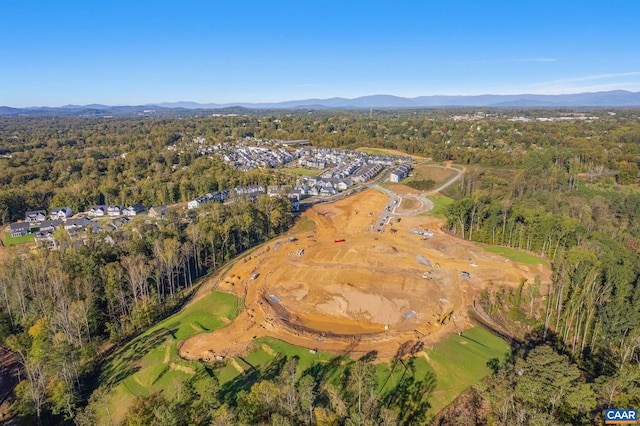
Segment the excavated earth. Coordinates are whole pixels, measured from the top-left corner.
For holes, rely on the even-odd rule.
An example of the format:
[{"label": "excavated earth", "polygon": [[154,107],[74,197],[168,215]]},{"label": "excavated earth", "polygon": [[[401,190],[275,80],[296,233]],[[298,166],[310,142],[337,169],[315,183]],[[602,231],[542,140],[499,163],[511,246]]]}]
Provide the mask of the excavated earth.
[{"label": "excavated earth", "polygon": [[[380,227],[379,218],[390,198],[375,190],[369,190],[336,202],[317,205],[303,213],[315,222],[315,231],[294,233],[270,242],[240,259],[228,271],[214,278],[201,289],[206,292],[216,289],[237,294],[243,305],[238,317],[223,329],[189,338],[180,346],[180,355],[186,359],[211,361],[217,357],[235,356],[250,351],[254,338],[270,336],[305,348],[357,355],[376,350],[378,359],[391,359],[405,341],[418,341],[431,345],[450,332],[462,331],[471,325],[466,315],[467,308],[486,286],[517,286],[523,277],[533,282],[535,276],[540,276],[543,286],[551,280],[549,267],[519,264],[487,252],[473,244],[440,231],[443,220],[425,215],[407,216],[404,210],[399,222],[391,211],[385,225]],[[428,231],[434,235],[430,238],[413,231]],[[469,278],[464,278],[462,272],[469,272]]]}]

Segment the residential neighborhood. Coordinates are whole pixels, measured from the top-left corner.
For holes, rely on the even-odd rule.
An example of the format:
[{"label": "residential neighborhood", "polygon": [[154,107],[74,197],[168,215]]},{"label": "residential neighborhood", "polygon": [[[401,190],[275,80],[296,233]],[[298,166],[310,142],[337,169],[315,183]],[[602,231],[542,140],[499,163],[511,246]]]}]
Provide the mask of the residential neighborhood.
[{"label": "residential neighborhood", "polygon": [[[187,202],[187,209],[195,209],[208,202],[230,202],[241,197],[247,197],[254,202],[259,195],[287,196],[291,203],[291,211],[300,211],[300,201],[307,197],[328,197],[336,195],[356,185],[365,183],[377,177],[386,169],[394,167],[389,176],[390,182],[398,182],[407,177],[411,169],[411,157],[382,154],[371,155],[364,152],[311,146],[307,140],[285,141],[265,141],[253,138],[244,138],[240,144],[227,143],[207,145],[204,136],[193,139],[199,155],[214,155],[236,168],[245,171],[261,168],[272,168],[277,167],[292,168],[323,169],[318,176],[299,176],[294,186],[276,185],[247,185],[208,193]],[[148,210],[141,203],[128,206],[112,205],[93,205],[85,212],[79,212],[75,215],[71,208],[64,206],[52,208],[48,215],[46,210],[27,211],[24,222],[11,223],[9,229],[12,238],[18,238],[33,234],[35,242],[55,245],[54,232],[58,229],[65,229],[71,238],[77,237],[79,232],[89,230],[95,233],[117,229],[127,223],[131,217],[146,214],[151,218],[163,218],[166,212],[166,207],[152,207]]]}]

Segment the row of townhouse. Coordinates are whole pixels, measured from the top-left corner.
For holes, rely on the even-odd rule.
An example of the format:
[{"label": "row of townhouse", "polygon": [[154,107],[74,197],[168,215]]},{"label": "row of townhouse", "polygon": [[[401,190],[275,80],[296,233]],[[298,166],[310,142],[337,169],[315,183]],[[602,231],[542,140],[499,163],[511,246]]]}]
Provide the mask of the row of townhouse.
[{"label": "row of townhouse", "polygon": [[283,148],[276,148],[247,145],[243,143],[236,145],[226,143],[212,146],[200,146],[197,152],[201,155],[215,153],[220,156],[227,164],[231,164],[234,168],[247,171],[259,168],[273,168],[288,163],[294,159],[294,155]]},{"label": "row of townhouse", "polygon": [[229,193],[226,189],[222,191],[218,191],[206,194],[200,197],[198,197],[193,200],[189,201],[187,205],[188,209],[193,209],[198,207],[203,204],[211,202],[224,202],[228,197]]},{"label": "row of townhouse", "polygon": [[[84,223],[90,219],[82,218],[72,219],[73,213],[69,207],[58,207],[52,209],[47,220],[47,215],[45,210],[30,211],[25,213],[25,222],[10,223],[10,232],[12,237],[17,237],[27,235],[33,232],[36,234],[36,240],[43,235],[41,233],[53,232],[54,228],[62,225],[66,230],[77,228],[80,222]],[[108,206],[104,205],[100,205],[92,206],[85,214],[90,217],[117,217],[121,216],[130,217],[148,212],[142,204],[135,204],[128,207],[113,205]],[[166,207],[161,206],[159,207],[153,207],[149,215],[155,218],[163,218],[166,212]]]},{"label": "row of townhouse", "polygon": [[384,169],[382,165],[377,163],[375,164],[368,164],[362,167],[356,171],[352,178],[353,182],[363,183],[368,181],[372,179],[380,173]]},{"label": "row of townhouse", "polygon": [[303,193],[298,190],[290,190],[290,187],[284,186],[268,186],[265,192],[265,187],[261,185],[251,185],[247,186],[237,187],[230,190],[226,190],[208,194],[190,201],[187,205],[188,209],[194,209],[205,203],[214,201],[223,202],[231,196],[236,197],[249,197],[254,202],[259,195],[266,194],[270,196],[275,196],[286,195],[289,199],[291,203],[291,210],[295,212],[300,210],[300,199]]},{"label": "row of townhouse", "polygon": [[99,222],[93,221],[85,217],[81,217],[62,221],[49,221],[52,223],[41,223],[40,229],[34,233],[34,238],[36,242],[43,242],[55,244],[54,232],[58,229],[64,229],[72,239],[77,237],[80,232],[89,231],[95,234],[105,231],[112,231],[120,229],[130,221],[130,217],[119,217],[107,222]]},{"label": "row of townhouse", "polygon": [[146,208],[140,204],[134,204],[134,205],[127,207],[116,205],[95,205],[90,208],[87,214],[91,217],[101,217],[108,216],[112,217],[123,216],[135,216],[139,214],[142,214],[147,212]]},{"label": "row of townhouse", "polygon": [[396,183],[401,181],[407,177],[408,177],[411,170],[411,165],[406,163],[400,165],[390,173],[390,181]]},{"label": "row of townhouse", "polygon": [[401,163],[405,164],[408,163],[412,163],[413,159],[409,156],[396,156],[388,154],[378,154],[376,155],[371,155],[367,157],[367,162],[370,164],[380,164],[386,166],[390,166],[397,163]]},{"label": "row of townhouse", "polygon": [[10,229],[12,237],[17,237],[27,235],[33,233],[36,242],[45,241],[54,242],[54,232],[58,229],[65,229],[71,237],[77,236],[78,232],[90,229],[95,233],[101,232],[103,229],[107,230],[116,229],[131,220],[127,217],[121,217],[106,223],[100,223],[93,221],[86,217],[78,217],[65,220],[54,219],[50,220],[44,220],[36,224],[27,222],[10,223]]},{"label": "row of townhouse", "polygon": [[261,185],[251,185],[247,186],[237,187],[233,189],[233,192],[236,197],[241,196],[249,196],[255,199],[257,196],[265,194],[265,187]]}]

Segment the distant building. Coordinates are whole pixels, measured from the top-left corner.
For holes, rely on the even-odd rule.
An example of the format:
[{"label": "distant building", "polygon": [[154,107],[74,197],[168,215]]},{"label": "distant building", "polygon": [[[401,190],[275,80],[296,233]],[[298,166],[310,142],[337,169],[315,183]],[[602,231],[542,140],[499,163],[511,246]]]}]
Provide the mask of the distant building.
[{"label": "distant building", "polygon": [[310,141],[306,140],[289,140],[287,141],[280,141],[276,142],[277,145],[286,146],[304,146],[311,145]]},{"label": "distant building", "polygon": [[203,196],[197,198],[188,202],[187,208],[192,209],[197,208],[201,205],[210,202],[224,202],[228,196],[228,191],[224,190],[222,191],[217,191],[212,193],[208,193]]},{"label": "distant building", "polygon": [[34,239],[36,243],[55,243],[54,237],[52,232],[50,231],[39,231],[34,233]]},{"label": "distant building", "polygon": [[70,219],[65,222],[64,223],[64,229],[68,231],[73,230],[80,230],[84,229],[87,224],[91,222],[88,218],[78,218],[74,219]]}]

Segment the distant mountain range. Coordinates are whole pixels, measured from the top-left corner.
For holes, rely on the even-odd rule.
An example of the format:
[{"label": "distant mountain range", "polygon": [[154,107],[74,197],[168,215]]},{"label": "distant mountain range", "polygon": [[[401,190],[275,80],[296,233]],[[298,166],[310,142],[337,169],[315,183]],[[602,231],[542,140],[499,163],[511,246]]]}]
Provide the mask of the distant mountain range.
[{"label": "distant mountain range", "polygon": [[424,96],[409,98],[386,95],[376,95],[360,97],[352,99],[343,98],[313,99],[297,100],[272,103],[253,103],[201,104],[193,102],[167,102],[150,105],[128,106],[110,106],[97,104],[85,105],[69,105],[61,107],[44,107],[14,108],[0,105],[0,116],[17,115],[46,116],[99,116],[148,115],[153,116],[180,115],[179,111],[208,110],[226,110],[236,111],[242,108],[251,109],[278,109],[283,110],[316,109],[425,108],[487,107],[496,108],[522,108],[603,107],[640,107],[640,92],[612,91],[557,95],[538,95],[532,94],[510,95],[448,96]]}]

